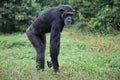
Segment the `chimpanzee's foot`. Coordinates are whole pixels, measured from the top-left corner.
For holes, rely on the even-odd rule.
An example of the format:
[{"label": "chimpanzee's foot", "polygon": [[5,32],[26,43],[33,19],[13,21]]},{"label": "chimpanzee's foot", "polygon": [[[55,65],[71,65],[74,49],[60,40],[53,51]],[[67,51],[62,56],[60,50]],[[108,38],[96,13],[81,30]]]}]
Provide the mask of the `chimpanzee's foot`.
[{"label": "chimpanzee's foot", "polygon": [[37,68],[37,71],[43,71],[45,70],[41,68]]},{"label": "chimpanzee's foot", "polygon": [[47,64],[50,69],[53,65],[52,61],[47,61]]},{"label": "chimpanzee's foot", "polygon": [[37,70],[44,71],[44,69],[45,68],[41,67],[40,63],[37,63],[36,66]]},{"label": "chimpanzee's foot", "polygon": [[54,69],[54,72],[60,72],[60,71],[59,67],[58,69]]},{"label": "chimpanzee's foot", "polygon": [[[53,65],[52,61],[47,61],[47,64],[50,69]],[[60,72],[59,68],[54,68],[54,72]]]}]

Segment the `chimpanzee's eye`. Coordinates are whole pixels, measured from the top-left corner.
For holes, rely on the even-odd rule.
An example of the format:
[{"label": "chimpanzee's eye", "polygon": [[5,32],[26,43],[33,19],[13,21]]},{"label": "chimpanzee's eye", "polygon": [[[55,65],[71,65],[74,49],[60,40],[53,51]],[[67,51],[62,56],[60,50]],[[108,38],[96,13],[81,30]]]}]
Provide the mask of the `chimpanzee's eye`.
[{"label": "chimpanzee's eye", "polygon": [[73,16],[73,14],[67,14],[67,16]]}]

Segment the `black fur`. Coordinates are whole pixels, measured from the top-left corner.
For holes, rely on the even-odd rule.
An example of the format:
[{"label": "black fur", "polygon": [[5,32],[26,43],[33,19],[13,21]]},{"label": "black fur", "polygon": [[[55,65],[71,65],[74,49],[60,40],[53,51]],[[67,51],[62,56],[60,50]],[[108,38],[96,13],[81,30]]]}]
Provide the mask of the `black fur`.
[{"label": "black fur", "polygon": [[36,58],[36,62],[38,63],[37,68],[44,70],[44,56],[46,45],[46,38],[45,34],[49,32],[51,33],[50,44],[50,53],[51,61],[49,61],[47,62],[49,67],[52,67],[53,66],[55,72],[58,72],[59,70],[58,58],[60,46],[60,32],[62,32],[64,25],[70,25],[72,22],[73,9],[68,5],[60,5],[62,6],[54,7],[48,10],[37,18],[30,26],[26,31],[26,33],[30,41],[36,50],[37,55]]}]

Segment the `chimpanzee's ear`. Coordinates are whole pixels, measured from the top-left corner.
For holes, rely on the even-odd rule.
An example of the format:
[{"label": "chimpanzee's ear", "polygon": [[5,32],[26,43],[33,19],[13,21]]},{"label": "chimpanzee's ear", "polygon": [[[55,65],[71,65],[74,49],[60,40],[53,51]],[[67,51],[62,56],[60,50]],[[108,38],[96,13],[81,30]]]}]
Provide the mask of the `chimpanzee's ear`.
[{"label": "chimpanzee's ear", "polygon": [[66,11],[62,8],[59,9],[60,13],[64,13],[62,12]]}]

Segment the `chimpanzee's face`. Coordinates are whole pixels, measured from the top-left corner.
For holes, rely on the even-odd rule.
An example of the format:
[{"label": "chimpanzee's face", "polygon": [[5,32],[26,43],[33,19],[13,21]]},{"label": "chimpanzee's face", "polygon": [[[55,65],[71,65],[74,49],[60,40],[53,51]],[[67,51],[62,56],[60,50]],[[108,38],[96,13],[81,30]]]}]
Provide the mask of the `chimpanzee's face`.
[{"label": "chimpanzee's face", "polygon": [[61,6],[60,9],[61,16],[64,21],[64,24],[67,25],[71,25],[72,23],[72,19],[73,21],[72,17],[74,13],[74,9],[73,11],[72,7],[68,6]]},{"label": "chimpanzee's face", "polygon": [[64,24],[67,25],[71,25],[72,24],[72,20],[73,12],[66,12],[64,18]]}]

